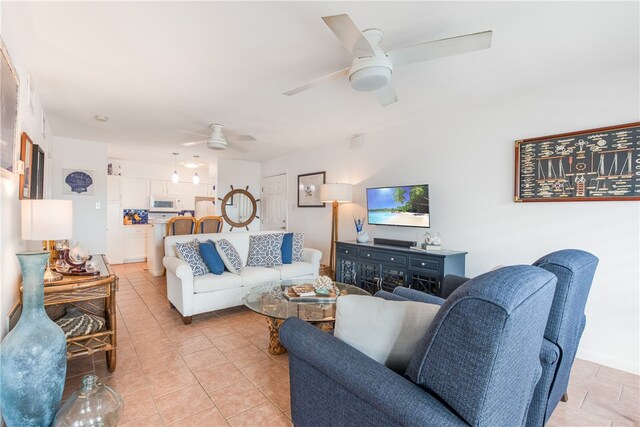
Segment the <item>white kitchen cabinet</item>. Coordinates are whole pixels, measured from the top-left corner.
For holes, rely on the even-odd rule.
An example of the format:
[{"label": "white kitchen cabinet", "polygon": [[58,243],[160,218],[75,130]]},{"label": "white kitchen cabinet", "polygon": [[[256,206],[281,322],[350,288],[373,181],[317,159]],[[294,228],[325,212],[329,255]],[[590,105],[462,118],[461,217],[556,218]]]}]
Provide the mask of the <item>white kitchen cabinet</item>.
[{"label": "white kitchen cabinet", "polygon": [[152,195],[165,196],[176,197],[180,195],[181,189],[181,185],[186,185],[186,183],[179,183],[175,184],[171,181],[157,180],[150,180],[150,194]]},{"label": "white kitchen cabinet", "polygon": [[122,176],[107,175],[107,194],[109,202],[118,202],[122,200]]},{"label": "white kitchen cabinet", "polygon": [[216,192],[215,192],[214,188],[214,184],[210,183],[201,183],[196,186],[195,185],[196,189],[195,195],[199,197],[215,197]]},{"label": "white kitchen cabinet", "polygon": [[124,263],[137,262],[145,261],[147,256],[147,233],[150,226],[148,225],[128,225],[124,227]]},{"label": "white kitchen cabinet", "polygon": [[179,201],[178,206],[183,210],[195,210],[195,204],[196,188],[197,186],[192,183],[180,183],[180,191],[178,199]]},{"label": "white kitchen cabinet", "polygon": [[149,209],[149,180],[144,179],[130,178],[123,177],[121,182],[122,186],[122,204],[124,209]]},{"label": "white kitchen cabinet", "polygon": [[150,180],[150,194],[153,195],[163,196],[167,194],[167,183],[166,181],[158,180]]}]

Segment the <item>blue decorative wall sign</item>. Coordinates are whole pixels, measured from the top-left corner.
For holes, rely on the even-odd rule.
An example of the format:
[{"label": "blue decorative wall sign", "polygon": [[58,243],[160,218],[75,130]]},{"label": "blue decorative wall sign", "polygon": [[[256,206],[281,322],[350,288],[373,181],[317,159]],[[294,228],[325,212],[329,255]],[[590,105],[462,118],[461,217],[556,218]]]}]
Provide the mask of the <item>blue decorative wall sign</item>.
[{"label": "blue decorative wall sign", "polygon": [[63,184],[63,194],[73,194],[94,195],[94,186],[93,171],[85,170],[64,169],[63,172],[65,186]]}]

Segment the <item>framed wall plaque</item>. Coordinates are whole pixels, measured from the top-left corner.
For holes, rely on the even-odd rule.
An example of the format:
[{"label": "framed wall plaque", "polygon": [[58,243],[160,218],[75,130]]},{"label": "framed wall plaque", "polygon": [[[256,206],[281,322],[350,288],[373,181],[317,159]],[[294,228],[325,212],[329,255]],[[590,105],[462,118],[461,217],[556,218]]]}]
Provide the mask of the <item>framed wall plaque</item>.
[{"label": "framed wall plaque", "polygon": [[320,189],[320,186],[326,182],[326,172],[321,172],[311,173],[300,175],[298,175],[298,207],[324,207],[325,203],[321,202],[319,193]]},{"label": "framed wall plaque", "polygon": [[34,143],[32,154],[31,188],[31,199],[43,199],[44,183],[44,164],[45,158],[43,149]]},{"label": "framed wall plaque", "polygon": [[515,141],[515,178],[514,201],[519,202],[588,201],[640,200],[640,122]]}]

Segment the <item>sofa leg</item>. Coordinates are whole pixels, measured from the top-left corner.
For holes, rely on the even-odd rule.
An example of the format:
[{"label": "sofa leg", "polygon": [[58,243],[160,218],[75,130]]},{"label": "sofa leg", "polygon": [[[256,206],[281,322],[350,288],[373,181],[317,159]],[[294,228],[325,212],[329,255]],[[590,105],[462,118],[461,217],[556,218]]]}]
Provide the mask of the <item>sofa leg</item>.
[{"label": "sofa leg", "polygon": [[176,308],[169,300],[169,305],[171,309],[175,309]]},{"label": "sofa leg", "polygon": [[192,316],[182,316],[182,320],[185,325],[187,325],[191,324],[192,320]]},{"label": "sofa leg", "polygon": [[563,402],[567,402],[568,400],[568,393],[566,392],[562,395],[561,400]]}]

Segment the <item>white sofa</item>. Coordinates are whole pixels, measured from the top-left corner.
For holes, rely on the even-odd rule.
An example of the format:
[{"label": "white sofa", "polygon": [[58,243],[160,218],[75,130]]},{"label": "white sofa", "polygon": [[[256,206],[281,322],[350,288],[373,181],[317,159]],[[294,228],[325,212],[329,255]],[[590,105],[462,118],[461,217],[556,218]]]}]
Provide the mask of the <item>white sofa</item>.
[{"label": "white sofa", "polygon": [[[291,279],[314,279],[318,276],[322,253],[316,249],[304,248],[303,254],[305,261],[274,267],[246,267],[249,250],[249,235],[276,233],[273,231],[254,231],[252,232],[235,232],[171,236],[167,236],[164,241],[164,253],[163,264],[166,269],[167,281],[167,296],[172,306],[182,314],[184,324],[189,324],[193,315],[220,309],[243,305],[242,298],[251,287],[267,282]],[[176,243],[185,243],[195,239],[201,241],[227,239],[236,249],[242,259],[244,267],[239,275],[225,270],[222,275],[215,275],[211,273],[194,277],[192,270],[188,263],[177,256]]]}]

